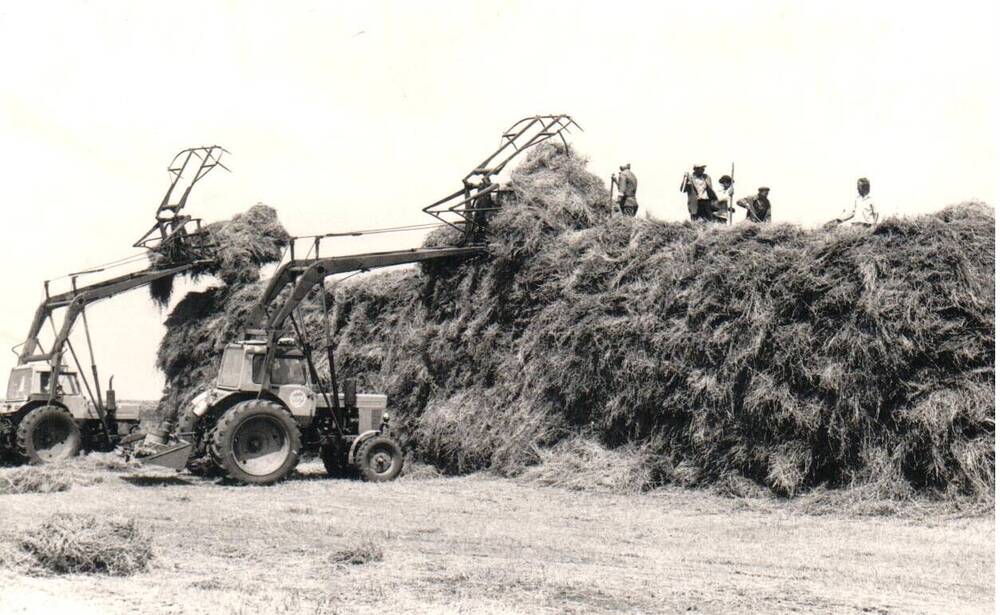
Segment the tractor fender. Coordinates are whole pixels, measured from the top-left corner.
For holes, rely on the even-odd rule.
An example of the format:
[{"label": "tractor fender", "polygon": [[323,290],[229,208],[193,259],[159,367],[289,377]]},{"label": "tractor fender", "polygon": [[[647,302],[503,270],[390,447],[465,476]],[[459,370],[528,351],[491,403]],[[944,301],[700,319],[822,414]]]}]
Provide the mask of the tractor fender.
[{"label": "tractor fender", "polygon": [[381,434],[380,430],[370,430],[364,432],[354,439],[349,450],[347,458],[347,463],[352,465],[355,461],[354,458],[357,448],[364,442]]},{"label": "tractor fender", "polygon": [[[50,404],[43,400],[29,400],[31,401],[0,405],[0,416],[4,416],[13,421],[18,421],[33,409],[41,406],[50,405],[68,410],[61,401],[55,400]],[[73,420],[78,420],[75,416]]]},{"label": "tractor fender", "polygon": [[210,389],[202,392],[195,396],[189,403],[192,407],[192,411],[194,415],[200,417],[205,415],[209,408],[210,404],[209,397],[212,391]]}]

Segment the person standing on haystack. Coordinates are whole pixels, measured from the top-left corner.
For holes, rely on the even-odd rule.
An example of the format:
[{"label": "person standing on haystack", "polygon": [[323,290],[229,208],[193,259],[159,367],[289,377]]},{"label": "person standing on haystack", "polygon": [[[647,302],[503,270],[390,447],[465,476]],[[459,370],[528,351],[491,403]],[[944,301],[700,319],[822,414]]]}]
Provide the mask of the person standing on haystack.
[{"label": "person standing on haystack", "polygon": [[711,179],[705,172],[705,165],[698,164],[693,166],[693,173],[685,173],[679,191],[687,193],[688,203],[688,210],[692,221],[699,220],[712,221],[713,203],[718,200],[713,188]]},{"label": "person standing on haystack", "polygon": [[756,223],[769,223],[771,220],[771,204],[768,197],[769,191],[769,187],[759,187],[757,195],[746,197],[737,201],[736,205],[747,210],[747,215],[746,220]]},{"label": "person standing on haystack", "polygon": [[857,189],[858,195],[855,199],[853,207],[846,208],[839,217],[833,220],[830,224],[843,224],[850,222],[852,226],[858,226],[871,227],[878,223],[878,214],[874,204],[870,195],[870,181],[866,178],[862,177],[857,180]]},{"label": "person standing on haystack", "polygon": [[729,214],[734,211],[733,206],[734,184],[730,175],[724,175],[719,178],[720,190],[716,193],[718,198],[713,208],[713,221],[723,223],[729,222]]},{"label": "person standing on haystack", "polygon": [[[495,203],[493,194],[489,189],[492,183],[488,176],[483,176],[477,188],[476,196],[474,197],[470,208],[472,212],[472,223],[467,226],[466,239],[473,242],[480,242],[484,238],[486,227],[495,208]],[[467,187],[471,192],[472,186],[467,181]]]},{"label": "person standing on haystack", "polygon": [[636,198],[637,184],[637,179],[630,167],[630,163],[620,166],[620,173],[618,177],[617,183],[619,191],[619,208],[623,214],[635,218],[638,207]]}]

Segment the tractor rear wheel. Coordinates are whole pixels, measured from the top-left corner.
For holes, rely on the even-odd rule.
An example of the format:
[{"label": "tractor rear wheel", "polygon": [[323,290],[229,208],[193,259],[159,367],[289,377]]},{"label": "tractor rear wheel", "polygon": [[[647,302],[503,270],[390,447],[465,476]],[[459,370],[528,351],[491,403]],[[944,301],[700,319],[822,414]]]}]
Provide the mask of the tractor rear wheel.
[{"label": "tractor rear wheel", "polygon": [[79,426],[67,410],[57,406],[42,406],[29,411],[19,422],[16,431],[16,446],[18,454],[28,463],[39,464],[67,459],[77,455],[81,447],[82,439]]},{"label": "tractor rear wheel", "polygon": [[394,439],[384,436],[375,436],[363,442],[355,452],[355,464],[358,468],[364,480],[370,482],[386,482],[394,480],[401,473],[403,462],[403,455],[401,449]]},{"label": "tractor rear wheel", "polygon": [[237,403],[220,418],[214,431],[212,441],[212,456],[230,478],[246,484],[264,485],[277,482],[287,477],[298,463],[301,446],[298,426],[292,416],[280,405],[271,401],[255,399]]}]

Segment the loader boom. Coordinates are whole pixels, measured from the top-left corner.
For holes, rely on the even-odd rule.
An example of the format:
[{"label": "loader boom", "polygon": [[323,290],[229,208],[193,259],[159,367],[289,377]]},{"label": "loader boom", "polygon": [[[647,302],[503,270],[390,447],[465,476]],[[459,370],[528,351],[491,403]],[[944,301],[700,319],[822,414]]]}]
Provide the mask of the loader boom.
[{"label": "loader boom", "polygon": [[[148,269],[140,272],[127,274],[55,295],[46,298],[37,308],[24,344],[19,355],[19,364],[40,361],[52,361],[68,338],[76,319],[87,305],[151,283],[159,279],[187,271],[200,263],[194,262],[161,270]],[[45,321],[56,309],[67,307],[66,316],[49,353],[35,353],[39,346],[38,336]]]},{"label": "loader boom", "polygon": [[[467,246],[463,247],[410,249],[406,250],[320,258],[293,260],[282,266],[271,279],[249,320],[252,328],[247,329],[246,336],[263,336],[267,344],[267,353],[264,361],[262,391],[269,386],[270,369],[276,350],[278,340],[285,330],[287,321],[314,288],[321,285],[328,276],[354,271],[367,271],[373,269],[450,258],[474,256],[485,252],[485,246]],[[284,289],[294,284],[285,299],[275,310],[269,312],[268,306],[275,301]]]}]

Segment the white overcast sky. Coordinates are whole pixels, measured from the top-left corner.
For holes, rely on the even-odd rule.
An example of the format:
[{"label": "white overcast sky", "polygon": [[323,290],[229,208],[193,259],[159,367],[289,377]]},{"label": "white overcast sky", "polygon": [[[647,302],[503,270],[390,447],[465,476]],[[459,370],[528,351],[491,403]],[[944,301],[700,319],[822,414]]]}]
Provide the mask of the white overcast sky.
[{"label": "white overcast sky", "polygon": [[[873,195],[885,213],[918,214],[973,197],[995,204],[997,192],[997,13],[993,2],[906,3],[838,2],[505,2],[338,3],[280,2],[3,2],[0,6],[0,156],[4,171],[0,248],[5,275],[0,314],[0,346],[22,342],[45,279],[133,253],[129,246],[148,227],[167,183],[166,166],[174,152],[193,145],[220,144],[231,150],[231,174],[213,174],[197,187],[188,211],[207,220],[224,219],[258,201],[274,205],[293,235],[424,222],[420,207],[458,188],[460,178],[496,144],[501,130],[517,118],[537,113],[570,112],[586,130],[571,137],[603,178],[628,160],[639,178],[640,214],[679,220],[687,216],[678,180],[692,162],[703,161],[716,179],[735,161],[740,194],[770,185],[775,220],[816,225],[853,200],[856,177],[871,177]],[[115,373],[120,397],[157,397],[163,381],[152,367],[163,318],[141,291],[97,305],[90,312],[103,376]],[[410,234],[342,244],[341,252],[416,246],[421,236]],[[16,359],[4,350],[4,373]]]}]

